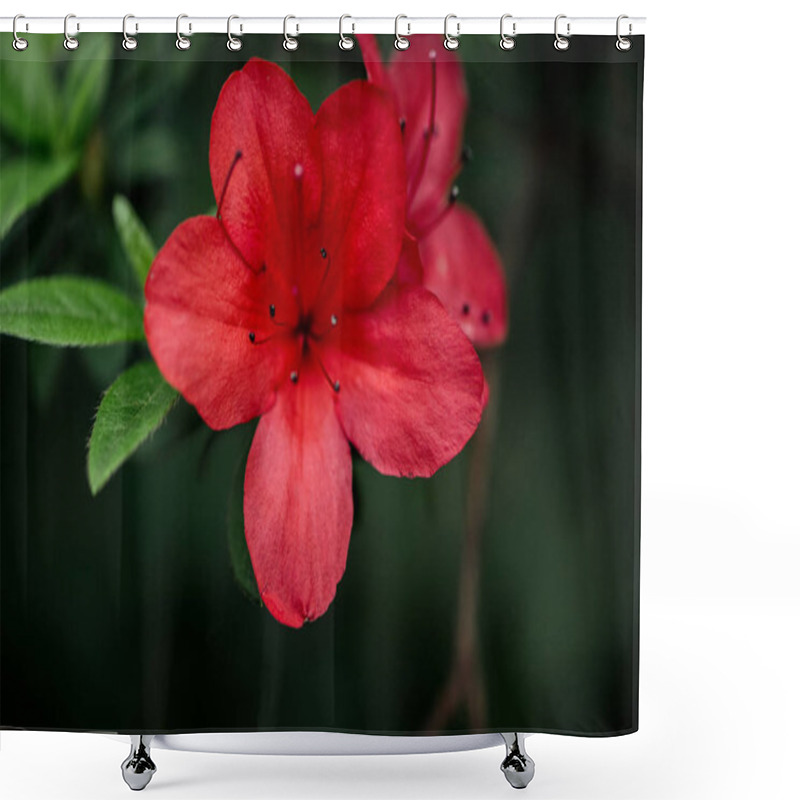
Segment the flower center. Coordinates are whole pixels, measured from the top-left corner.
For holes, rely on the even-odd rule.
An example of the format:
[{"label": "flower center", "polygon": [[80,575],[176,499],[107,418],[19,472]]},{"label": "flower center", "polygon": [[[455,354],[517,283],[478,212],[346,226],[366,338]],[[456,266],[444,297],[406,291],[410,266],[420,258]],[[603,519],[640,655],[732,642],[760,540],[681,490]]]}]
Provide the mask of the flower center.
[{"label": "flower center", "polygon": [[[310,363],[319,366],[327,382],[336,394],[340,391],[340,382],[332,378],[326,368],[319,351],[319,345],[340,321],[336,313],[324,314],[325,301],[324,288],[330,272],[332,260],[323,246],[318,253],[325,262],[325,268],[317,286],[315,300],[308,309],[304,306],[298,290],[291,292],[295,297],[297,318],[295,323],[280,321],[278,311],[274,303],[269,305],[269,315],[273,325],[279,328],[290,329],[288,332],[278,331],[259,339],[255,331],[249,331],[248,336],[251,345],[262,345],[278,336],[288,336],[295,339],[298,345],[297,351],[298,355],[297,361],[289,373],[289,379],[294,385],[299,381],[303,366]],[[302,179],[302,170],[298,165],[295,169],[295,177],[299,183]],[[302,253],[302,248],[298,246],[297,253]],[[304,261],[303,266],[308,266]]]}]

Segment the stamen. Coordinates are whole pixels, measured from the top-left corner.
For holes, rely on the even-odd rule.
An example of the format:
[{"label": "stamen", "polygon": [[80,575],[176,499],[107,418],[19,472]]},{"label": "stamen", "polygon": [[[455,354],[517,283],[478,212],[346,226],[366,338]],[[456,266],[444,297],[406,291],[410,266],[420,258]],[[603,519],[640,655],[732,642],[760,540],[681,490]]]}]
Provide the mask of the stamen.
[{"label": "stamen", "polygon": [[470,306],[468,303],[464,303],[462,307],[462,314],[465,315],[465,316],[469,314],[470,310]]},{"label": "stamen", "polygon": [[334,327],[338,324],[338,319],[336,315],[332,313],[331,318],[331,326]]},{"label": "stamen", "polygon": [[252,331],[248,333],[248,338],[251,344],[256,345],[261,345],[266,343],[280,334],[276,333],[272,334],[262,339],[256,339],[256,333]]},{"label": "stamen", "polygon": [[[296,211],[297,215],[294,226],[294,244],[293,256],[294,268],[298,269],[303,262],[303,252],[302,235],[305,225],[304,203],[303,190],[303,181],[304,169],[302,164],[297,162],[293,169],[296,191]],[[292,293],[296,296],[301,315],[306,311],[297,285],[292,285]]]},{"label": "stamen", "polygon": [[299,376],[297,371],[292,371],[289,376],[291,381],[296,384],[298,381]]},{"label": "stamen", "polygon": [[428,56],[431,58],[432,76],[431,101],[430,105],[428,127],[423,133],[424,141],[423,151],[419,166],[412,182],[408,190],[408,206],[410,206],[421,183],[427,163],[435,130],[436,98],[437,92],[437,77],[435,52],[431,51]]},{"label": "stamen", "polygon": [[427,235],[442,222],[444,218],[453,207],[460,193],[458,186],[452,186],[449,196],[447,204],[430,223],[421,228],[417,235],[417,238],[423,238]]},{"label": "stamen", "polygon": [[332,257],[328,257],[327,250],[323,247],[320,251],[321,256],[326,262],[326,266],[325,271],[318,285],[315,304],[319,299],[331,268],[332,262]]},{"label": "stamen", "polygon": [[242,151],[237,150],[229,167],[224,184],[217,210],[217,220],[221,219],[221,211],[234,168],[242,157]]},{"label": "stamen", "polygon": [[230,236],[226,228],[223,220],[218,216],[217,218],[224,235],[238,257],[244,265],[253,275],[257,276],[266,272],[266,265],[263,261],[259,269],[254,268],[247,260],[241,252],[236,244]]},{"label": "stamen", "polygon": [[240,259],[251,272],[256,275],[266,272],[266,263],[262,262],[261,266],[258,270],[250,264],[233,241],[228,232],[222,219],[222,209],[232,175],[236,164],[242,159],[243,155],[241,151],[237,149],[229,167],[223,187],[217,209],[216,218],[220,224],[227,239]]},{"label": "stamen", "polygon": [[270,304],[269,309],[270,317],[274,319],[276,311],[275,304]]},{"label": "stamen", "polygon": [[401,134],[402,136],[405,132],[406,126],[406,119],[404,118],[400,118],[399,122]]},{"label": "stamen", "polygon": [[491,314],[489,310],[485,310],[482,315],[481,319],[483,323],[483,324],[487,325],[490,323],[491,319]]},{"label": "stamen", "polygon": [[340,383],[338,380],[333,381],[319,355],[313,347],[308,348],[316,359],[327,382],[334,392],[338,394],[341,388]]}]

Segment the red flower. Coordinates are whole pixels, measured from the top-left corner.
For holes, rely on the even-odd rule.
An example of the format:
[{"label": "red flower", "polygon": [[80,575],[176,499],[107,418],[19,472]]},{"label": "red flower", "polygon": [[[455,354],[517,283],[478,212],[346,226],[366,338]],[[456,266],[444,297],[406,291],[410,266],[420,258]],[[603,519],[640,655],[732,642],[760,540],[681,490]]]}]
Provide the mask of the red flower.
[{"label": "red flower", "polygon": [[456,201],[457,190],[451,186],[464,161],[462,139],[467,100],[466,87],[460,62],[456,54],[443,48],[441,38],[433,35],[415,35],[410,49],[396,53],[390,65],[383,65],[375,38],[370,35],[359,35],[359,41],[370,82],[392,91],[402,128],[408,178],[407,191],[407,230],[419,244],[419,260],[408,247],[398,270],[402,279],[422,284],[437,295],[471,340],[478,346],[493,346],[501,343],[507,335],[507,313],[505,280],[500,259],[479,218],[469,209]]},{"label": "red flower", "polygon": [[315,115],[290,78],[278,66],[254,59],[228,79],[220,94],[212,122],[209,166],[220,215],[188,219],[174,231],[154,261],[146,286],[145,332],[153,355],[165,378],[183,394],[212,428],[223,429],[261,416],[248,458],[244,492],[245,534],[262,598],[276,619],[295,628],[322,615],[331,602],[344,571],[353,513],[350,442],[383,474],[428,477],[462,450],[480,421],[484,380],[476,352],[436,298],[423,288],[390,283],[400,252],[404,226],[405,174],[400,133],[391,101],[383,91],[365,81],[351,82],[330,96]]}]

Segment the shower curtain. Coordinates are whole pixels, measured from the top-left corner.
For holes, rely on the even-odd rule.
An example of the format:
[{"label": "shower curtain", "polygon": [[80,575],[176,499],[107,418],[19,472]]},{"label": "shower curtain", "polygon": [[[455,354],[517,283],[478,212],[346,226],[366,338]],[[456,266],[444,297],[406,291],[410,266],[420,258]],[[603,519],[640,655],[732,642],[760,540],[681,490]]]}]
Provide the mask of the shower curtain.
[{"label": "shower curtain", "polygon": [[553,48],[553,36],[518,36],[514,50],[500,50],[496,36],[467,36],[450,52],[438,36],[411,36],[408,50],[396,51],[391,37],[362,36],[348,53],[331,36],[304,36],[291,54],[277,37],[247,36],[242,50],[230,53],[219,36],[193,37],[190,50],[176,50],[174,36],[149,35],[127,52],[116,36],[86,33],[71,53],[57,36],[35,35],[24,53],[0,41],[0,524],[0,727],[22,729],[133,732],[318,730],[386,734],[516,731],[612,736],[637,730],[640,422],[641,198],[643,36],[625,53],[611,37],[573,37],[567,50]]}]

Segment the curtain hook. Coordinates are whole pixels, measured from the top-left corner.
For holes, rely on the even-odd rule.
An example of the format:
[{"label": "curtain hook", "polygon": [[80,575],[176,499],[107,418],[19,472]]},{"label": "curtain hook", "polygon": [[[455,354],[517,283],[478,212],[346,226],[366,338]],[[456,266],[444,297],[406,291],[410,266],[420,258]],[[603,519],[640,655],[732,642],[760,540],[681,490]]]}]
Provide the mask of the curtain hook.
[{"label": "curtain hook", "polygon": [[[126,14],[123,18],[122,25],[122,34],[123,38],[121,44],[126,51],[131,51],[136,49],[138,45],[138,42],[135,36],[130,36],[127,32],[127,23],[129,19],[135,19],[134,15],[130,14]],[[135,29],[138,33],[138,22],[135,25]]]},{"label": "curtain hook", "polygon": [[[347,51],[352,50],[355,45],[355,41],[352,37],[343,35],[343,24],[346,19],[352,20],[352,18],[349,14],[345,14],[340,17],[339,24],[339,33],[340,37],[339,44],[340,49]],[[351,23],[352,30],[350,32],[355,33],[355,23]]]},{"label": "curtain hook", "polygon": [[[183,51],[188,49],[191,45],[191,41],[186,37],[181,34],[180,25],[182,19],[188,18],[188,14],[179,14],[176,19],[176,48]],[[189,30],[191,33],[191,22],[189,25]]]},{"label": "curtain hook", "polygon": [[[292,15],[287,15],[284,19],[283,29],[284,39],[283,46],[286,51],[293,51],[297,50],[299,43],[298,39],[293,37],[288,34],[288,22],[291,20],[296,20],[296,17]],[[299,24],[296,23],[296,34],[299,34]]]},{"label": "curtain hook", "polygon": [[[406,15],[402,14],[395,17],[395,40],[394,45],[397,50],[402,51],[407,49],[410,45],[409,39],[399,34],[399,23],[401,19],[408,19]],[[411,34],[411,28],[410,23],[407,23],[407,36]]]},{"label": "curtain hook", "polygon": [[[229,51],[236,52],[242,48],[242,40],[232,35],[231,26],[232,21],[240,18],[235,15],[228,16],[227,27],[227,32],[228,40],[226,45]],[[242,27],[240,24],[240,34],[242,31]]]},{"label": "curtain hook", "polygon": [[[22,51],[26,49],[28,45],[28,41],[26,39],[18,37],[17,28],[17,22],[21,19],[25,19],[24,15],[19,14],[14,16],[12,26],[13,37],[12,46],[17,51]],[[26,24],[26,31],[27,29],[27,22]]]},{"label": "curtain hook", "polygon": [[[69,20],[77,18],[75,14],[67,14],[64,19],[64,40],[63,45],[66,50],[73,51],[78,48],[79,43],[78,39],[70,35],[68,29]],[[79,23],[76,23],[76,32],[80,30]]]},{"label": "curtain hook", "polygon": [[[626,15],[620,15],[617,19],[616,30],[617,40],[615,45],[618,50],[624,52],[631,49],[632,43],[630,39],[622,36],[621,33],[621,20],[630,18]],[[628,26],[628,35],[632,35],[632,25],[629,21]]]},{"label": "curtain hook", "polygon": [[512,20],[512,33],[509,35],[505,33],[504,28],[505,20],[514,18],[511,14],[504,14],[500,20],[500,48],[507,51],[515,48],[516,26],[516,22]]},{"label": "curtain hook", "polygon": [[559,20],[563,19],[567,19],[567,15],[563,14],[560,14],[555,17],[554,30],[555,37],[554,46],[558,51],[565,51],[570,47],[569,37],[571,34],[571,23],[567,21],[567,33],[566,37],[559,34]]},{"label": "curtain hook", "polygon": [[[448,50],[455,50],[459,48],[460,24],[456,14],[449,14],[445,17],[444,24],[444,47]],[[456,19],[456,35],[454,36],[448,32],[448,24],[451,19]]]}]

